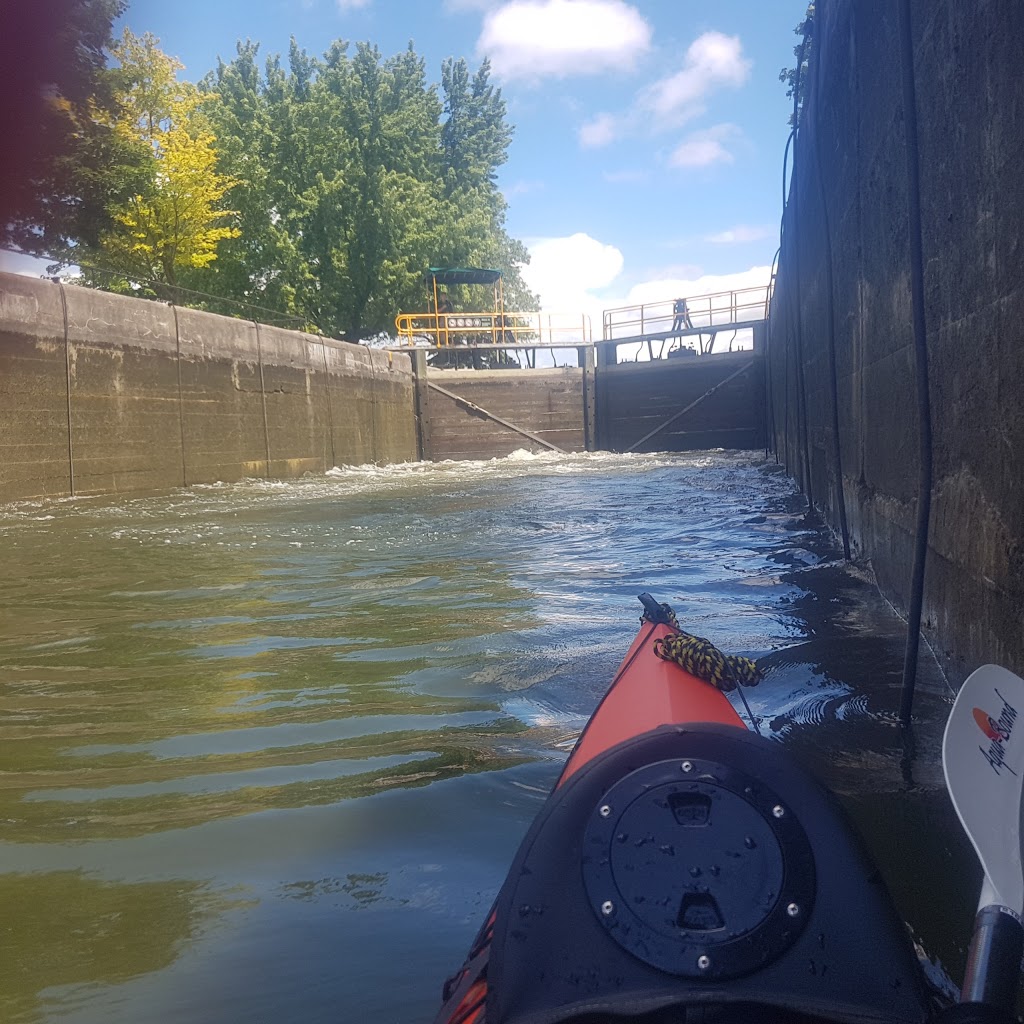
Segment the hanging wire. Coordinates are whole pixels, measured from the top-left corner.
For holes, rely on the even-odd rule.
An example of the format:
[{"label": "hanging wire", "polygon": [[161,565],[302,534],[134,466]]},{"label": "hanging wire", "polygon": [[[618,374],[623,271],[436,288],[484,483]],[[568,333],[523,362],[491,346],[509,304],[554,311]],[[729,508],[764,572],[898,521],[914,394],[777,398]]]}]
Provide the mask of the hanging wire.
[{"label": "hanging wire", "polygon": [[919,463],[917,509],[907,635],[899,716],[902,726],[910,725],[917,669],[925,573],[927,559],[932,483],[932,430],[928,373],[928,342],[925,312],[924,272],[918,130],[912,23],[909,0],[900,0],[898,11],[907,172],[909,257],[911,278],[914,367],[918,420]]},{"label": "hanging wire", "polygon": [[805,56],[811,32],[811,23],[809,19],[804,24],[803,37],[798,51],[794,89],[793,164],[790,183],[794,241],[792,252],[794,265],[793,292],[793,304],[795,324],[797,395],[797,425],[798,445],[802,439],[801,461],[803,481],[807,500],[807,514],[812,513],[814,508],[813,482],[810,465],[809,422],[803,340],[802,315],[799,217],[800,208],[797,149],[800,133],[799,129],[803,107],[800,103],[800,87]]},{"label": "hanging wire", "polygon": [[[841,443],[837,373],[833,255],[831,226],[823,167],[822,151],[821,86],[824,48],[823,33],[819,28],[814,54],[815,74],[812,79],[811,110],[813,121],[811,128],[814,144],[813,148],[822,210],[822,222],[826,251],[824,266],[826,277],[825,290],[827,321],[827,350],[828,356],[834,472],[836,484],[836,500],[844,558],[850,561],[851,551],[845,497]],[[823,25],[824,7],[820,0],[814,17],[819,27]]]},{"label": "hanging wire", "polygon": [[[257,312],[270,315],[261,321],[270,326],[280,326],[304,330],[311,326],[319,333],[326,334],[313,317],[307,314],[289,314],[260,304],[192,289],[158,280],[134,275],[130,277],[123,272],[90,257],[77,261],[88,273],[132,283],[153,292],[156,299],[163,298],[161,292],[185,297],[184,301],[175,302],[177,305],[202,309],[204,303],[217,303],[238,311],[239,318],[252,319],[242,313]],[[64,261],[52,253],[28,251],[14,246],[4,246],[5,251],[21,255],[59,263]]]}]

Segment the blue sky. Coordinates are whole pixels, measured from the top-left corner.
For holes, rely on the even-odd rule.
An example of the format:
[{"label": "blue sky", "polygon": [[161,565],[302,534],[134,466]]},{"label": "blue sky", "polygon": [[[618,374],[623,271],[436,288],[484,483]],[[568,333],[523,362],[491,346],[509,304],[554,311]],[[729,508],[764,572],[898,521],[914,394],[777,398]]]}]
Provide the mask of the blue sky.
[{"label": "blue sky", "polygon": [[436,81],[445,56],[465,56],[474,66],[488,54],[517,132],[499,181],[509,201],[508,229],[529,245],[535,259],[526,277],[549,309],[599,308],[764,281],[776,247],[781,198],[781,163],[790,105],[777,73],[793,61],[794,28],[807,6],[803,0],[289,0],[133,0],[124,21],[137,33],[153,31],[164,49],[186,64],[185,78],[198,79],[220,58],[231,59],[238,38],[260,41],[262,53],[285,52],[293,34],[302,47],[319,54],[336,38],[373,41],[388,55],[413,42]]}]

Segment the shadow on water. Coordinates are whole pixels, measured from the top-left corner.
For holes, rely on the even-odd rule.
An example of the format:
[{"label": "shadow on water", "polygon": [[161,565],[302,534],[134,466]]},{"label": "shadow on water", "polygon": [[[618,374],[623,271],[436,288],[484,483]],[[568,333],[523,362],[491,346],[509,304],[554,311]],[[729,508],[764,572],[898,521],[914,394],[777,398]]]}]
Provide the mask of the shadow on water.
[{"label": "shadow on water", "polygon": [[523,835],[633,635],[641,590],[672,603],[685,627],[762,661],[767,679],[749,696],[763,730],[795,751],[838,796],[859,827],[938,978],[961,969],[978,874],[943,791],[937,744],[952,695],[925,653],[911,753],[896,722],[904,629],[863,568],[843,566],[827,533],[802,517],[802,502],[783,475],[746,455],[516,457],[501,462],[335,470],[325,479],[199,488],[162,498],[25,503],[0,511],[8,580],[0,599],[0,891],[17,919],[0,930],[0,958],[14,979],[0,987],[0,1018],[16,1021],[183,1021],[387,1019],[401,1024],[430,1018],[442,980],[460,960]]},{"label": "shadow on water", "polygon": [[760,659],[765,672],[764,692],[754,706],[768,732],[786,744],[837,797],[855,824],[917,940],[931,982],[947,995],[953,995],[962,973],[981,879],[980,868],[946,793],[940,755],[942,734],[954,695],[936,661],[923,645],[918,671],[912,728],[902,729],[898,717],[902,686],[905,627],[876,588],[869,567],[836,561],[837,552],[828,533],[816,531],[801,544],[808,564],[792,565],[791,552],[781,551],[776,557],[791,568],[779,577],[796,591],[779,599],[784,616],[798,626],[803,638]]}]

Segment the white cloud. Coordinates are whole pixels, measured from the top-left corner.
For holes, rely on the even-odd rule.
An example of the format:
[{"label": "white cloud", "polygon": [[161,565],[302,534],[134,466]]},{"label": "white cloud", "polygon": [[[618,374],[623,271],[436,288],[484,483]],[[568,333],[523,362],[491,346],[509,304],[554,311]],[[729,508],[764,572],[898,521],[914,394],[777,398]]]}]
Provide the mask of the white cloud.
[{"label": "white cloud", "polygon": [[[744,57],[740,38],[709,30],[696,39],[687,48],[683,69],[642,89],[635,97],[629,110],[622,114],[600,113],[582,125],[577,133],[582,148],[598,148],[624,136],[668,131],[704,113],[710,94],[724,87],[739,88],[749,79],[751,62]],[[690,163],[683,154],[679,162],[671,161],[675,166],[700,166],[731,159],[724,147],[712,145],[721,138],[711,137],[700,147],[704,162]],[[701,157],[691,155],[689,159],[700,161]]]},{"label": "white cloud", "polygon": [[534,79],[632,70],[638,58],[651,48],[651,27],[637,9],[621,0],[511,0],[486,14],[477,47],[478,55],[490,57],[495,73],[506,78]]},{"label": "white cloud", "polygon": [[599,331],[602,302],[594,293],[608,287],[621,273],[624,259],[620,250],[612,245],[604,244],[581,231],[570,236],[538,239],[527,242],[532,261],[521,270],[528,287],[540,295],[543,310],[571,313],[586,312],[594,319]]},{"label": "white cloud", "polygon": [[681,168],[698,168],[707,167],[720,163],[734,163],[734,155],[725,147],[725,142],[742,134],[737,126],[730,124],[720,124],[706,130],[691,133],[674,149],[669,158],[669,166]]},{"label": "white cloud", "polygon": [[619,130],[618,120],[613,114],[601,113],[584,123],[580,128],[578,134],[580,145],[585,148],[598,148],[608,145],[617,137]]},{"label": "white cloud", "polygon": [[759,241],[772,236],[778,229],[769,225],[746,225],[742,224],[726,230],[703,237],[706,243],[726,245]]},{"label": "white cloud", "polygon": [[662,79],[643,91],[640,96],[640,105],[668,125],[681,123],[703,113],[706,109],[705,98],[712,92],[722,87],[738,88],[747,81],[752,63],[744,57],[741,41],[738,36],[727,36],[720,32],[710,31],[701,35],[688,47],[683,68],[674,74]]},{"label": "white cloud", "polygon": [[771,274],[771,266],[755,266],[748,270],[729,274],[715,275],[683,276],[672,272],[678,268],[668,268],[658,275],[631,287],[623,304],[635,304],[661,302],[676,296],[691,298],[751,288],[762,289],[767,287]]},{"label": "white cloud", "polygon": [[339,11],[344,12],[360,9],[369,6],[371,0],[335,0]]},{"label": "white cloud", "polygon": [[[581,314],[589,316],[593,337],[600,337],[603,311],[647,304],[653,315],[671,315],[671,301],[679,295],[695,301],[691,304],[697,323],[707,303],[701,304],[701,297],[729,291],[756,290],[739,298],[747,307],[742,318],[759,319],[771,273],[771,266],[756,266],[744,271],[726,274],[705,274],[700,267],[683,264],[666,265],[628,286],[621,282],[625,260],[621,251],[582,232],[570,236],[535,239],[528,242],[532,262],[522,269],[524,280],[541,298],[541,307],[545,312],[568,315],[552,322],[557,326],[568,326],[578,322]],[[749,347],[750,339],[744,334],[731,339],[722,334],[720,349],[732,341],[735,346]],[[717,311],[722,303],[711,299]],[[716,312],[716,322],[722,322]]]},{"label": "white cloud", "polygon": [[[716,296],[722,293],[751,291],[735,296],[740,309],[737,314],[739,320],[754,320],[762,318],[766,293],[771,274],[771,266],[756,266],[745,271],[715,275],[687,272],[700,268],[667,267],[647,280],[633,285],[623,300],[615,305],[624,307],[646,305],[650,315],[662,318],[667,328],[671,310],[670,301],[676,297],[686,297],[695,326],[710,323],[710,312],[714,310],[713,322],[721,324],[732,300],[728,298],[702,299],[706,296]],[[735,332],[718,332],[714,351],[751,348],[753,344],[750,329]],[[620,359],[647,358],[645,346],[626,346],[620,349]],[[625,331],[617,330],[614,336],[622,336]]]},{"label": "white cloud", "polygon": [[527,240],[532,261],[521,270],[528,287],[540,295],[544,309],[573,312],[597,302],[601,307],[668,300],[678,295],[697,296],[732,290],[766,287],[770,278],[771,266],[756,266],[744,271],[726,274],[705,274],[701,267],[689,264],[668,264],[624,290],[608,291],[623,274],[624,256],[616,246],[604,243],[583,232],[571,235]]},{"label": "white cloud", "polygon": [[[690,300],[696,323],[706,322],[707,310],[713,305],[717,312],[729,307],[716,299],[702,301],[702,297],[724,292],[754,290],[740,297],[742,319],[759,319],[763,307],[764,297],[771,273],[771,266],[756,266],[744,271],[725,274],[705,274],[701,267],[684,264],[665,265],[627,287],[624,282],[615,287],[623,275],[624,259],[621,250],[581,232],[569,236],[528,240],[532,263],[522,269],[524,280],[541,298],[541,309],[547,313],[566,315],[551,320],[556,327],[573,327],[584,313],[590,320],[592,337],[600,338],[603,311],[646,305],[655,318],[663,314],[670,319],[672,299],[682,296]],[[718,350],[729,346],[750,348],[751,340],[747,331],[734,336],[720,335]],[[646,358],[646,350],[624,351],[622,356]],[[715,322],[722,323],[716,311]]]}]

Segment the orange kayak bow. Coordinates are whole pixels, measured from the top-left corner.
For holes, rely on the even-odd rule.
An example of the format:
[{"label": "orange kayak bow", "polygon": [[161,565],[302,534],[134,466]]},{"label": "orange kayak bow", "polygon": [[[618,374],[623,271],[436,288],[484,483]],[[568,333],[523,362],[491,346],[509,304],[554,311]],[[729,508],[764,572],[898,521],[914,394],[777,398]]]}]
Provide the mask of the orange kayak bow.
[{"label": "orange kayak bow", "polygon": [[925,986],[910,940],[875,872],[833,801],[775,742],[748,731],[725,694],[675,662],[704,669],[724,687],[758,679],[756,667],[678,629],[671,610],[643,594],[645,613],[637,636],[572,752],[551,795],[524,839],[490,913],[461,968],[446,984],[437,1024],[627,1024],[706,1020],[721,1024],[757,1024],[784,1020],[921,1024],[930,1016]]}]

